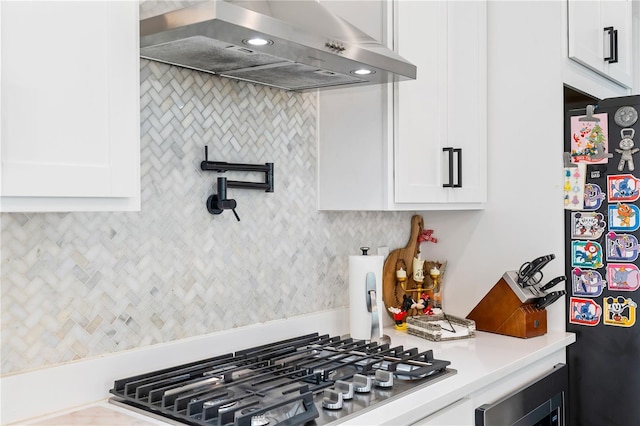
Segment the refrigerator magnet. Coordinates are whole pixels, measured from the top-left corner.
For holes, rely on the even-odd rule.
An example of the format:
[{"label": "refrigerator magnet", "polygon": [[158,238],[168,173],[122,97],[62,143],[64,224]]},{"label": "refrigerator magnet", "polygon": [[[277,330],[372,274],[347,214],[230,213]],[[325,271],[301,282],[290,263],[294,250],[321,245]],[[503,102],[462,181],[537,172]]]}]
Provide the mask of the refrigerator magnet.
[{"label": "refrigerator magnet", "polygon": [[617,169],[620,172],[622,172],[626,166],[629,171],[634,171],[635,169],[633,155],[639,152],[640,150],[639,148],[635,148],[633,138],[635,133],[635,129],[629,128],[627,129],[621,129],[621,139],[619,142],[619,148],[615,148],[615,152],[621,154]]},{"label": "refrigerator magnet", "polygon": [[573,163],[600,164],[607,163],[611,154],[608,153],[608,136],[607,113],[592,115],[600,121],[580,121],[581,116],[575,116],[571,117],[571,158]]},{"label": "refrigerator magnet", "polygon": [[570,298],[569,321],[570,323],[589,326],[595,326],[600,322],[600,318],[602,314],[602,308],[594,300],[572,297]]},{"label": "refrigerator magnet", "polygon": [[622,296],[615,297],[611,296],[603,299],[604,313],[603,322],[605,325],[609,325],[623,327],[630,327],[634,325],[636,320],[636,312],[637,304],[630,298],[626,298]]},{"label": "refrigerator magnet", "polygon": [[573,239],[596,239],[600,238],[606,229],[606,223],[602,214],[594,212],[571,212],[571,230]]},{"label": "refrigerator magnet", "polygon": [[633,125],[637,121],[638,117],[638,113],[636,109],[632,106],[624,106],[615,111],[614,118],[615,123],[622,127],[629,127]]},{"label": "refrigerator magnet", "polygon": [[572,293],[574,296],[593,297],[601,296],[603,288],[606,283],[598,271],[587,269],[583,270],[579,268],[574,268],[572,271]]},{"label": "refrigerator magnet", "polygon": [[607,176],[608,192],[608,196],[609,202],[623,202],[628,201],[628,202],[637,200],[640,196],[640,183],[636,177],[631,174],[623,174],[619,175],[611,175]]},{"label": "refrigerator magnet", "polygon": [[637,230],[640,226],[640,210],[636,205],[623,203],[614,204],[608,204],[608,216],[609,230],[614,231],[626,231],[628,232]]},{"label": "refrigerator magnet", "polygon": [[612,231],[607,234],[606,242],[607,246],[606,257],[608,261],[615,261],[632,262],[636,260],[638,256],[638,242],[636,236],[629,234],[617,234]]},{"label": "refrigerator magnet", "polygon": [[607,263],[607,282],[609,290],[622,291],[634,291],[640,288],[640,272],[637,266],[632,263]]},{"label": "refrigerator magnet", "polygon": [[572,241],[572,265],[573,267],[597,269],[603,266],[602,246],[598,243],[593,241]]},{"label": "refrigerator magnet", "polygon": [[582,210],[584,207],[584,198],[586,164],[578,164],[577,167],[564,167],[564,184],[563,188],[564,206],[566,210]]},{"label": "refrigerator magnet", "polygon": [[585,184],[584,197],[584,210],[598,210],[606,196],[599,185],[590,183]]}]

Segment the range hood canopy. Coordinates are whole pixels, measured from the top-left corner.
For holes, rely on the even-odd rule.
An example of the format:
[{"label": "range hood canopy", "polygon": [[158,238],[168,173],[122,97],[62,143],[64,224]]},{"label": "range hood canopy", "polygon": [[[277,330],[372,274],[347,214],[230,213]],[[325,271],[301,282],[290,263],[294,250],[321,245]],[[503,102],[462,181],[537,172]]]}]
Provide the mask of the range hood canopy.
[{"label": "range hood canopy", "polygon": [[[143,58],[250,82],[295,91],[385,83],[416,78],[416,67],[352,25],[330,12],[314,0],[210,0],[206,1],[168,2],[142,1],[140,7],[140,54]],[[263,45],[250,44],[257,39],[264,40]],[[157,9],[168,6],[175,10],[165,11]],[[176,2],[181,8],[176,10]]]}]

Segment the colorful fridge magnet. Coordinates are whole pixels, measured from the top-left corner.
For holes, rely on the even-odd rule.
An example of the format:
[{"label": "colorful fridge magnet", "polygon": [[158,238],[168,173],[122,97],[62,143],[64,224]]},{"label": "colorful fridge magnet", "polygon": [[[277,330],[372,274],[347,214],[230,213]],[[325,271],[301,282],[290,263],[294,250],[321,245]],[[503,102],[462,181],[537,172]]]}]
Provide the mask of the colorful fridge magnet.
[{"label": "colorful fridge magnet", "polygon": [[572,241],[572,265],[573,267],[597,269],[603,266],[602,246],[598,243],[593,241]]},{"label": "colorful fridge magnet", "polygon": [[607,175],[608,195],[609,202],[628,202],[637,200],[640,196],[640,182],[636,177],[631,174],[624,174],[620,175]]},{"label": "colorful fridge magnet", "polygon": [[624,231],[628,232],[637,230],[640,226],[640,210],[636,205],[623,203],[608,204],[608,216],[609,230],[614,231]]},{"label": "colorful fridge magnet", "polygon": [[610,325],[624,327],[630,327],[634,325],[636,320],[636,312],[637,304],[630,298],[625,298],[622,296],[615,297],[611,296],[603,299],[604,312],[603,323],[606,325]]},{"label": "colorful fridge magnet", "polygon": [[632,262],[636,260],[638,256],[638,242],[635,236],[630,234],[617,234],[612,231],[607,234],[606,245],[607,243],[607,248],[606,257],[608,261],[615,261]]},{"label": "colorful fridge magnet", "polygon": [[603,201],[606,197],[602,191],[599,185],[590,183],[586,183],[584,191],[584,210],[598,210],[602,204]]},{"label": "colorful fridge magnet", "polygon": [[607,263],[607,281],[609,290],[624,291],[634,291],[640,288],[640,272],[637,266],[632,263]]},{"label": "colorful fridge magnet", "polygon": [[581,121],[579,116],[571,117],[571,158],[574,163],[601,164],[606,163],[611,154],[608,154],[608,138],[607,115],[606,113],[592,115],[599,121]]},{"label": "colorful fridge magnet", "polygon": [[619,143],[619,148],[614,149],[616,153],[622,154],[618,164],[617,170],[622,172],[626,164],[629,171],[634,171],[635,168],[634,165],[633,155],[640,151],[640,148],[634,148],[634,144],[633,139],[635,132],[634,128],[621,129],[621,139]]},{"label": "colorful fridge magnet", "polygon": [[572,271],[572,294],[575,296],[592,297],[596,297],[602,294],[602,290],[606,283],[598,271],[592,270],[583,270],[579,268],[574,268]]},{"label": "colorful fridge magnet", "polygon": [[563,189],[564,197],[564,206],[566,210],[582,210],[584,207],[584,192],[585,182],[586,164],[578,164],[577,167],[564,167],[564,185]]},{"label": "colorful fridge magnet", "polygon": [[600,322],[600,318],[602,314],[602,308],[594,300],[572,297],[570,298],[569,317],[569,322],[571,323],[590,326],[595,326]]},{"label": "colorful fridge magnet", "polygon": [[597,239],[601,237],[606,228],[606,223],[602,214],[594,212],[573,212],[571,215],[571,225],[572,238],[577,239]]}]

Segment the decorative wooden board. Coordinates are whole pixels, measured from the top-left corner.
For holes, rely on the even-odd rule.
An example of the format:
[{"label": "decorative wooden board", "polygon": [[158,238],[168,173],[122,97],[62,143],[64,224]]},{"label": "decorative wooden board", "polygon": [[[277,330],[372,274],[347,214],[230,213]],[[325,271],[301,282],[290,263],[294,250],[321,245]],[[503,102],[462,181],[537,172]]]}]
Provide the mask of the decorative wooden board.
[{"label": "decorative wooden board", "polygon": [[393,315],[387,308],[394,307],[398,308],[402,306],[403,299],[403,295],[407,294],[402,287],[396,280],[396,271],[401,265],[407,272],[407,281],[404,283],[406,288],[416,288],[416,283],[411,277],[412,266],[414,257],[416,257],[419,249],[418,237],[423,231],[424,224],[422,216],[414,215],[411,220],[411,230],[409,240],[406,247],[392,250],[385,261],[383,268],[383,301],[387,312],[393,319]]}]

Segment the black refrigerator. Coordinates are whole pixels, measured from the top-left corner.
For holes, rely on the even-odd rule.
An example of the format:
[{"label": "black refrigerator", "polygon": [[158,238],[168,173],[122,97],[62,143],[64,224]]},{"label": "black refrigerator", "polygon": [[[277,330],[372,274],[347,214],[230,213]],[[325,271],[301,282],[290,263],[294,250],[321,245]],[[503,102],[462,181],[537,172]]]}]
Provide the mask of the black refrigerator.
[{"label": "black refrigerator", "polygon": [[578,109],[566,107],[564,164],[565,235],[567,331],[576,333],[576,342],[568,347],[567,362],[569,369],[568,424],[578,426],[599,425],[640,425],[640,328],[636,319],[640,302],[640,265],[638,240],[640,236],[640,99],[638,95],[590,101]]}]

